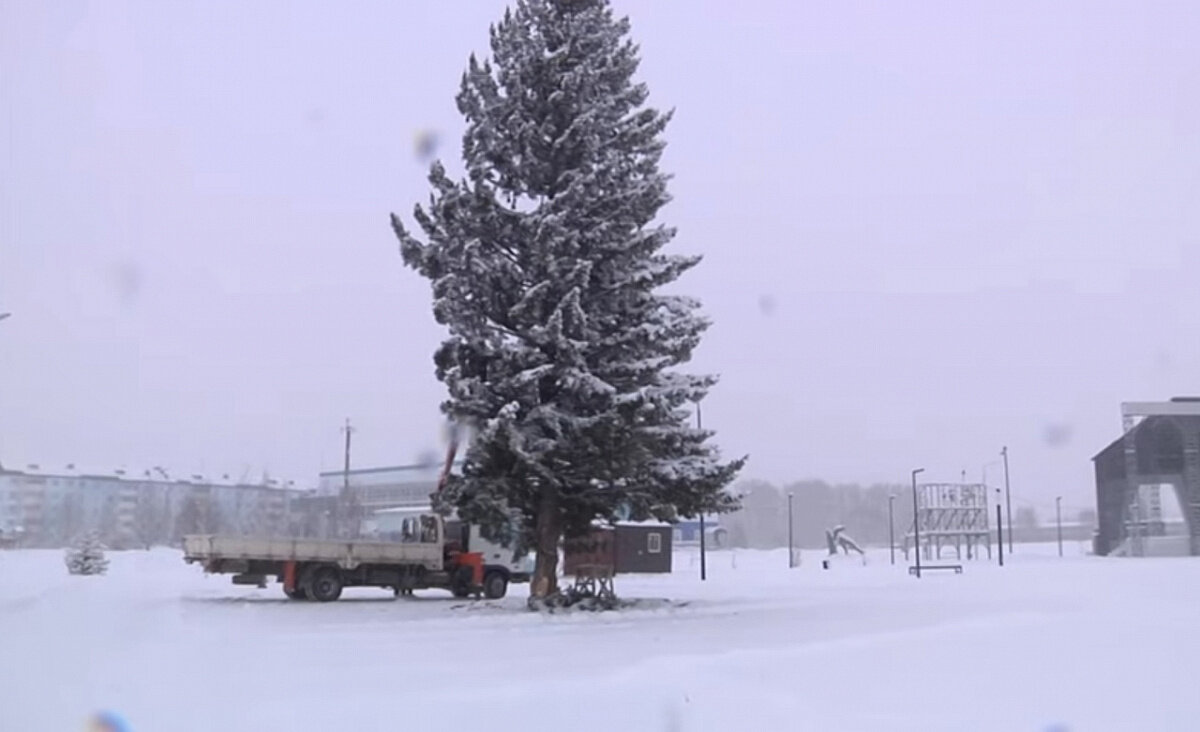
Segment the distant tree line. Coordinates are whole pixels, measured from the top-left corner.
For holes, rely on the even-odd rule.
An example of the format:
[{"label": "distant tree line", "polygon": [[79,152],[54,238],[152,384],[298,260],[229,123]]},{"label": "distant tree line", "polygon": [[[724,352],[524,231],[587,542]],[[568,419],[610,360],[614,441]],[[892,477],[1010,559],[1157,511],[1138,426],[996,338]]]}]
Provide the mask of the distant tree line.
[{"label": "distant tree line", "polygon": [[[733,491],[742,497],[742,510],[721,517],[721,524],[728,533],[730,546],[752,548],[773,548],[786,546],[788,539],[788,494],[792,495],[793,528],[796,547],[819,548],[826,545],[825,531],[840,525],[845,527],[845,532],[861,545],[887,546],[889,538],[889,496],[894,495],[894,530],[898,547],[913,524],[912,487],[899,484],[832,484],[817,480],[799,481],[780,487],[768,482],[752,480],[739,483]],[[1035,528],[1043,522],[1033,507],[1022,506],[1015,509],[1014,524],[1019,528]],[[1088,525],[1095,524],[1095,510],[1086,508],[1076,514],[1062,519]]]},{"label": "distant tree line", "polygon": [[754,548],[774,548],[788,545],[788,494],[792,495],[792,518],[795,546],[813,548],[825,546],[827,530],[839,525],[860,544],[888,544],[888,495],[895,494],[895,529],[898,540],[912,523],[911,494],[901,486],[878,484],[866,487],[856,484],[830,484],[816,479],[788,484],[781,488],[764,481],[746,481],[737,485],[735,491],[742,496],[742,510],[721,517],[721,524],[728,532],[728,540],[732,546]]}]

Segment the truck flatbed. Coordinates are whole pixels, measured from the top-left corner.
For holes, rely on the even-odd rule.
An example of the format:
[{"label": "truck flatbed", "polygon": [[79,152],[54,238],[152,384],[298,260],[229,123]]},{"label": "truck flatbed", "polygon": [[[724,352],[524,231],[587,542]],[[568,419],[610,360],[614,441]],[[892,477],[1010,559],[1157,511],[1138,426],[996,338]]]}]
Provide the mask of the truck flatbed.
[{"label": "truck flatbed", "polygon": [[244,538],[209,535],[190,535],[183,538],[184,561],[205,564],[233,560],[317,562],[336,565],[345,570],[353,570],[362,565],[393,565],[420,566],[429,571],[441,570],[443,565],[443,546],[441,541],[409,543],[347,540],[325,540],[305,538]]}]

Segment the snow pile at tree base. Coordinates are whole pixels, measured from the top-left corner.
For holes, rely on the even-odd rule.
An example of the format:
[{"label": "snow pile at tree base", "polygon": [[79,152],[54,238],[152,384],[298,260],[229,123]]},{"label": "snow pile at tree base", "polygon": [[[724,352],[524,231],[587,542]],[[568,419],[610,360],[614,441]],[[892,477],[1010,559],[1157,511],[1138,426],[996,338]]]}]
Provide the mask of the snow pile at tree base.
[{"label": "snow pile at tree base", "polygon": [[627,610],[648,610],[681,607],[686,607],[688,602],[677,602],[662,598],[636,598],[628,599],[616,597],[600,597],[593,594],[578,591],[574,587],[546,598],[528,598],[527,607],[535,612],[554,613],[583,611],[584,612],[597,612]]}]

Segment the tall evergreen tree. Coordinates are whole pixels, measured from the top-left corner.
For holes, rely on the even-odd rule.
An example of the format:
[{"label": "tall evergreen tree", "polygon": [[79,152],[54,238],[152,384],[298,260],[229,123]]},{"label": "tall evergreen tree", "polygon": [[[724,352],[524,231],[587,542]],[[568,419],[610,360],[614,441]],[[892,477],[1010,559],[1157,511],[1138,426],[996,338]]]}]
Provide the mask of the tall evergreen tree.
[{"label": "tall evergreen tree", "polygon": [[492,60],[470,59],[456,102],[467,123],[462,150],[467,175],[455,182],[436,161],[429,176],[433,191],[428,208],[416,207],[415,218],[428,241],[420,242],[392,215],[404,262],[432,282],[434,316],[450,333],[435,355],[436,372],[450,392],[443,411],[473,428],[462,471],[439,499],[494,536],[537,551],[533,596],[555,593],[559,540],[586,531],[596,519],[612,521],[627,511],[634,518],[668,520],[732,508],[735,502],[723,491],[745,460],[722,462],[708,432],[690,427],[690,407],[717,382],[714,376],[684,374],[675,368],[688,361],[709,323],[693,298],[659,292],[700,261],[699,257],[663,253],[676,231],[653,220],[668,199],[668,176],[658,170],[669,116],[646,106],[647,87],[634,81],[639,50],[628,38],[629,20],[614,18],[607,0],[520,0],[491,31]]}]

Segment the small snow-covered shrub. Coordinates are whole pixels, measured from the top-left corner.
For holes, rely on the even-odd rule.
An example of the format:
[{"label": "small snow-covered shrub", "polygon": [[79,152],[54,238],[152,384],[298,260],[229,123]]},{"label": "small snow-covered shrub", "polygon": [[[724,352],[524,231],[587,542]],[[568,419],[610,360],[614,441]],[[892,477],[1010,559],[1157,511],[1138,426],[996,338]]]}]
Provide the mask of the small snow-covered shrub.
[{"label": "small snow-covered shrub", "polygon": [[70,574],[83,575],[100,575],[106,572],[108,565],[108,561],[105,557],[104,548],[96,532],[89,532],[81,537],[76,544],[65,552],[64,560]]}]

